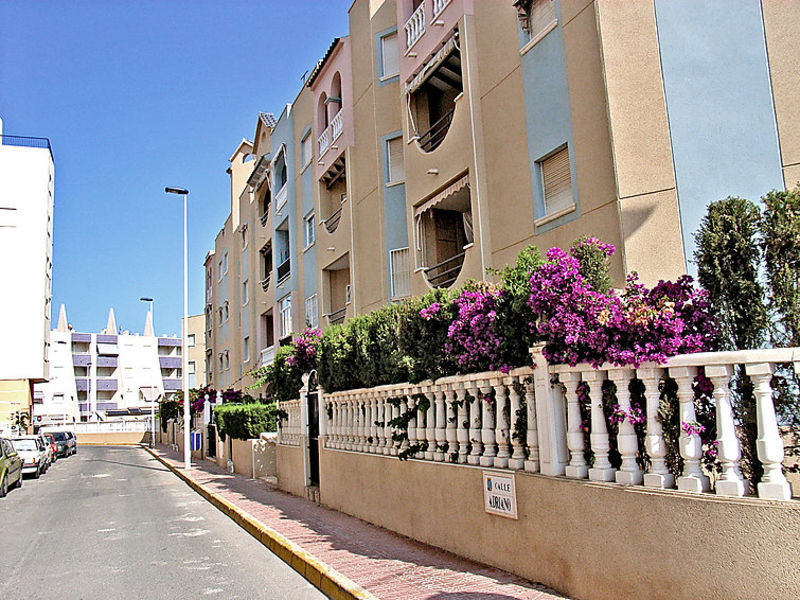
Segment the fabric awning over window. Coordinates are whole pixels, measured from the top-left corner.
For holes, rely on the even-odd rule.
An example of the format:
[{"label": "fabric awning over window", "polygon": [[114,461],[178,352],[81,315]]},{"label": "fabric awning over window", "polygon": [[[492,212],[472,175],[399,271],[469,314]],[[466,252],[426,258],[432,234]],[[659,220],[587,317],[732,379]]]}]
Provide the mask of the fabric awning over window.
[{"label": "fabric awning over window", "polygon": [[469,174],[467,173],[455,181],[440,192],[436,194],[431,198],[424,202],[415,209],[415,217],[417,217],[435,206],[450,196],[454,194],[463,188],[469,185]]}]

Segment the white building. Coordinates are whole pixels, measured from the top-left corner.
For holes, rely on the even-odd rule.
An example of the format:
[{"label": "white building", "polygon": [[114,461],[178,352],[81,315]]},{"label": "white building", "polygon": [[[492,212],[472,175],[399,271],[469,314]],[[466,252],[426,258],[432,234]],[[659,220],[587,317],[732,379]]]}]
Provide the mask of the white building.
[{"label": "white building", "polygon": [[107,328],[98,333],[82,333],[73,331],[67,322],[65,308],[62,304],[57,328],[51,332],[51,347],[50,354],[51,378],[49,382],[36,385],[34,393],[34,421],[36,425],[85,421],[101,421],[137,415],[149,415],[152,402],[169,396],[182,388],[181,337],[155,337],[151,314],[148,313],[143,334],[117,331],[113,309],[109,311]]},{"label": "white building", "polygon": [[30,412],[33,383],[47,381],[51,291],[54,164],[48,139],[3,135],[0,119],[0,258],[0,279],[2,286],[0,296],[0,434],[7,433],[15,419],[14,414]]}]

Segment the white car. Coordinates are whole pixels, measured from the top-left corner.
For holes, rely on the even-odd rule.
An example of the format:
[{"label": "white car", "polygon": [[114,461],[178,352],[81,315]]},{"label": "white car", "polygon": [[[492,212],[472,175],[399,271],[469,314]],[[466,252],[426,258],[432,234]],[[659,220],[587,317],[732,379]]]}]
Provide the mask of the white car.
[{"label": "white car", "polygon": [[34,478],[39,478],[41,474],[46,471],[48,464],[48,457],[46,449],[39,436],[28,436],[11,439],[11,441],[18,454],[23,460],[22,474],[33,474]]}]

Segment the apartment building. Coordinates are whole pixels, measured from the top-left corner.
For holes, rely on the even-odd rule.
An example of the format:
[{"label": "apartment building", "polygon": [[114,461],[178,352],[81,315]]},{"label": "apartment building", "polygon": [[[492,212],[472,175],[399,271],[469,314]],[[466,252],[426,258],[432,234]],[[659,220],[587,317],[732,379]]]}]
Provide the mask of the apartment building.
[{"label": "apartment building", "polygon": [[[107,326],[98,333],[75,332],[67,320],[66,309],[62,304],[57,327],[51,333],[52,344],[50,350],[51,378],[47,383],[37,383],[34,387],[33,423],[37,426],[48,424],[114,420],[126,417],[149,414],[152,402],[167,398],[182,389],[182,339],[175,336],[156,336],[153,326],[152,315],[148,312],[142,334],[118,330],[113,309],[109,310]],[[187,350],[188,373],[190,387],[202,387],[204,379],[203,360],[204,353],[202,341],[205,327],[203,314],[188,319]]]},{"label": "apartment building", "polygon": [[54,164],[49,139],[4,135],[0,119],[0,258],[3,293],[0,298],[0,434],[8,434],[21,414],[30,415],[34,383],[48,380],[49,375],[48,356],[50,321],[53,222]]},{"label": "apartment building", "polygon": [[479,2],[472,0],[356,0],[349,10],[349,32],[335,39],[309,73],[295,99],[278,114],[259,113],[253,140],[242,140],[231,157],[231,213],[206,259],[207,371],[217,388],[248,386],[250,370],[271,361],[277,347],[307,325],[325,327],[436,287],[460,286],[469,279],[488,279],[527,246],[568,246],[580,235],[595,235],[617,246],[611,270],[618,284],[633,270],[648,284],[691,270],[692,235],[708,203],[731,194],[754,198],[800,180],[800,79],[791,76],[796,62],[789,41],[797,35],[798,4],[746,1],[735,11],[715,0],[700,4],[678,0],[530,0]]}]

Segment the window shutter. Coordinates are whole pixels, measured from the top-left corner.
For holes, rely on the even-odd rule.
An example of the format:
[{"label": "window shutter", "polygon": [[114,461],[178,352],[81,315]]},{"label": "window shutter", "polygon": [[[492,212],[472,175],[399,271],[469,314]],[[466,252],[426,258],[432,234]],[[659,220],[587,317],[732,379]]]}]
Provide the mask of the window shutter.
[{"label": "window shutter", "polygon": [[553,22],[556,21],[555,0],[533,0],[530,15],[530,21],[529,25],[531,38],[535,38]]},{"label": "window shutter", "polygon": [[544,192],[545,213],[549,215],[571,207],[574,203],[572,190],[568,148],[564,148],[548,158],[541,162],[541,166]]},{"label": "window shutter", "polygon": [[394,75],[399,73],[399,61],[397,40],[398,40],[397,34],[393,33],[382,38],[383,77]]},{"label": "window shutter", "polygon": [[390,268],[391,296],[393,299],[406,297],[410,295],[410,277],[409,254],[409,249],[406,247],[389,251],[390,257]]},{"label": "window shutter", "polygon": [[388,149],[389,169],[389,182],[398,182],[403,181],[405,177],[403,147],[402,137],[392,139],[388,140],[387,145]]}]

